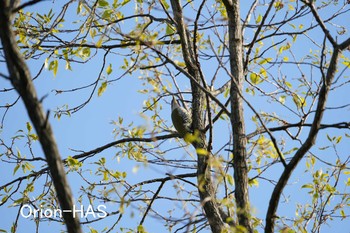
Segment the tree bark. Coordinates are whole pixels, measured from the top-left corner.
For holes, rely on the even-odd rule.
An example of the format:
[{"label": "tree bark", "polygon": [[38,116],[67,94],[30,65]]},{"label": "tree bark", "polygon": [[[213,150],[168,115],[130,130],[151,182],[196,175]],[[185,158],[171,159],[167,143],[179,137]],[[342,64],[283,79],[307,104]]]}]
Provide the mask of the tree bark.
[{"label": "tree bark", "polygon": [[68,232],[73,233],[78,233],[82,232],[80,226],[79,219],[73,217],[73,212],[66,212],[62,210],[73,210],[73,197],[65,175],[65,172],[53,134],[52,129],[48,120],[48,115],[43,114],[43,109],[36,93],[29,70],[18,48],[14,34],[11,28],[11,15],[12,9],[9,4],[9,1],[4,0],[0,0],[0,36],[8,69],[10,81],[23,100],[29,116],[37,133],[48,164],[49,169],[64,218]]},{"label": "tree bark", "polygon": [[230,117],[233,135],[233,153],[234,159],[233,163],[235,187],[235,200],[237,208],[237,212],[238,224],[244,227],[248,232],[252,232],[252,229],[250,221],[250,212],[248,188],[248,170],[246,161],[247,157],[246,146],[247,141],[245,133],[245,126],[243,106],[243,100],[241,96],[244,78],[243,61],[243,40],[240,20],[240,8],[239,1],[223,0],[226,9],[228,20],[229,42],[229,50],[231,75],[233,78],[230,91],[231,107],[231,113]]},{"label": "tree bark", "polygon": [[[174,20],[176,24],[177,32],[179,33],[182,49],[182,53],[189,73],[195,81],[191,80],[192,100],[192,121],[194,130],[198,132],[198,140],[192,143],[195,149],[202,149],[208,151],[205,133],[204,132],[205,125],[204,118],[204,114],[205,106],[204,108],[205,94],[197,84],[206,85],[201,81],[205,78],[201,76],[199,64],[197,64],[193,49],[191,37],[185,25],[183,18],[181,5],[179,0],[171,0],[171,3],[174,14]],[[200,153],[197,153],[197,174],[198,190],[203,208],[213,233],[220,233],[228,226],[225,222],[229,219],[216,201],[215,192],[211,176],[209,160],[211,154],[204,155]]]}]

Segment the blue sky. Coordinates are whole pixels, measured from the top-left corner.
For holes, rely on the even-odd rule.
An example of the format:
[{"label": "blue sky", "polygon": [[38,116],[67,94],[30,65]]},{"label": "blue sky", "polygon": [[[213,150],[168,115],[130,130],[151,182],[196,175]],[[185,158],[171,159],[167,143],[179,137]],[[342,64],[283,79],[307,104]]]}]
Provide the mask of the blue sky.
[{"label": "blue sky", "polygon": [[[118,120],[119,116],[124,117],[125,125],[129,122],[133,122],[137,126],[147,126],[151,123],[140,116],[146,96],[136,91],[144,88],[137,72],[109,85],[103,95],[99,97],[95,93],[91,101],[81,110],[75,113],[70,117],[62,116],[60,120],[54,117],[54,109],[68,103],[71,108],[86,100],[90,94],[91,89],[57,95],[52,90],[68,89],[79,86],[83,86],[92,82],[97,78],[102,61],[102,53],[94,57],[92,61],[84,65],[78,65],[72,64],[73,71],[64,70],[64,65],[60,64],[56,78],[51,71],[45,69],[35,83],[39,97],[47,95],[43,102],[44,108],[51,111],[50,120],[63,159],[81,153],[73,150],[87,151],[121,138],[114,138],[112,120]],[[168,168],[149,164],[145,165],[122,157],[119,163],[116,157],[117,149],[111,148],[86,161],[83,169],[92,169],[90,179],[99,181],[100,177],[94,175],[94,170],[98,167],[92,163],[103,157],[107,158],[108,162],[107,166],[122,172],[127,172],[128,183],[133,184],[146,179],[165,177],[165,173],[178,174],[187,170]],[[306,181],[311,179],[310,174],[305,171],[305,160],[298,167],[296,173],[290,180],[284,194],[286,203],[281,203],[278,210],[279,215],[286,214],[293,217],[296,203],[307,203],[311,201],[306,189],[301,189],[301,185]],[[17,130],[26,131],[26,123],[28,119],[23,105],[20,101],[8,111],[0,137],[8,143],[13,135],[23,134]],[[269,182],[260,180],[259,187],[255,187],[250,190],[251,202],[254,212],[259,218],[264,218],[266,209],[272,190],[272,186]],[[290,113],[267,102],[265,98],[259,98],[247,95],[247,99],[255,106],[257,110],[266,112],[275,111],[294,123],[297,118]],[[345,131],[324,130],[321,134],[313,151],[327,160],[329,154],[333,154],[332,148],[320,152],[315,148],[330,145],[324,136],[327,132],[331,135],[344,135]],[[0,229],[9,229],[17,214],[18,208],[9,208],[5,205],[0,207],[0,214],[3,218],[0,222]],[[348,89],[346,85],[331,95],[328,106],[333,107],[348,104]],[[215,139],[214,150],[218,149],[228,141],[227,134],[229,127],[223,122],[214,129]],[[349,108],[344,110],[333,111],[325,116],[324,123],[333,123],[350,119]],[[123,71],[119,69],[123,61],[123,57],[118,54],[109,56],[107,62],[112,64],[113,72],[108,79],[118,78]],[[120,224],[115,230],[120,226],[135,227],[142,217],[133,207],[135,217],[131,217],[131,211],[127,211]],[[0,170],[5,175],[0,177],[0,185],[9,181],[13,173],[13,166],[5,163],[0,163]],[[71,173],[68,177],[75,197],[80,195],[81,178],[75,173]],[[35,232],[35,224],[29,220],[20,217],[18,232]],[[44,222],[40,224],[40,231],[53,231],[65,230],[64,226],[54,222]],[[45,1],[27,10],[40,12],[44,12],[58,2]],[[176,197],[175,181],[166,184],[160,195],[164,196],[168,195]],[[145,220],[145,228],[151,232],[161,227],[157,220],[150,217]],[[166,154],[167,158],[185,158],[194,161],[184,150],[177,150]],[[116,221],[117,215],[92,225],[100,231],[107,225],[112,225]],[[350,225],[342,221],[334,221],[338,224],[328,226],[334,232],[344,232]],[[33,76],[38,72],[44,60],[40,59],[36,61],[27,61]],[[163,118],[167,120],[166,124],[170,126],[170,107],[166,101],[162,101],[163,108],[161,112]],[[12,102],[17,96],[14,92],[10,92],[5,95],[1,94],[0,105]],[[294,50],[298,58],[305,55],[304,49],[308,50],[312,45],[305,41],[299,48]],[[285,66],[282,71],[290,80],[298,78],[298,73]],[[162,212],[166,212],[168,203],[163,200],[154,202],[154,208]],[[265,175],[278,177],[282,169],[281,165],[276,165]],[[348,156],[349,146],[344,140],[340,145],[339,152],[342,156]],[[15,145],[23,153],[29,156],[28,147],[22,140]],[[208,61],[203,68],[209,78],[214,69]],[[202,213],[197,202],[198,206],[187,206],[194,213]],[[247,133],[252,132],[255,128],[254,124],[247,122]],[[251,119],[253,113],[245,106],[246,119]],[[164,148],[172,146],[177,142],[173,139],[165,143]],[[0,87],[9,87],[9,83],[0,78]],[[37,142],[33,152],[37,155],[42,154]],[[44,181],[40,180],[36,185],[34,194],[40,193],[41,189],[38,185]],[[174,206],[174,213],[181,214],[182,206]],[[119,209],[117,204],[107,204],[108,209]],[[74,14],[73,9],[67,16],[67,21],[74,20],[69,18]],[[36,171],[41,168],[39,163],[33,163]],[[288,142],[286,147],[291,148],[297,144]],[[188,81],[182,76],[184,85],[189,86]],[[13,177],[24,175],[20,170]],[[1,62],[0,69],[5,71],[5,66]],[[247,11],[246,6],[242,5],[243,12]],[[84,225],[84,230],[88,233],[88,228]],[[151,189],[156,190],[157,186],[153,185]],[[123,54],[127,52],[121,50],[117,50]],[[140,166],[136,173],[135,166]],[[315,75],[314,80],[320,79]],[[277,72],[275,69],[268,72]],[[328,231],[327,226],[323,232]],[[196,179],[190,179],[193,183]]]}]

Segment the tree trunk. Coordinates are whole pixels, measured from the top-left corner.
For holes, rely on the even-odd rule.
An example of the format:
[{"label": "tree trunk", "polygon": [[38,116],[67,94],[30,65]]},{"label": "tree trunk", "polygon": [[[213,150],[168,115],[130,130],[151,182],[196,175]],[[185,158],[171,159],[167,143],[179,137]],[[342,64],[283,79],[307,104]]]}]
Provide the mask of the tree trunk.
[{"label": "tree trunk", "polygon": [[41,104],[37,97],[36,93],[29,70],[17,46],[16,40],[11,28],[11,20],[12,8],[8,5],[8,1],[4,0],[0,0],[0,36],[10,77],[9,77],[12,84],[21,97],[24,103],[30,118],[38,135],[41,145],[45,155],[56,192],[67,228],[68,232],[73,233],[78,233],[82,232],[80,226],[79,219],[73,217],[73,212],[66,212],[62,210],[73,210],[73,201],[72,194],[65,175],[65,171],[58,150],[48,118],[48,114],[44,114]]},{"label": "tree trunk", "polygon": [[229,41],[230,71],[231,69],[232,82],[230,91],[231,109],[231,114],[230,118],[232,127],[233,137],[233,154],[234,158],[233,162],[235,187],[235,198],[237,209],[238,224],[244,227],[248,232],[252,232],[250,221],[250,212],[248,188],[248,172],[246,160],[247,159],[246,144],[245,125],[241,93],[244,79],[243,62],[243,56],[242,33],[240,19],[240,6],[238,1],[223,0],[224,5],[225,5],[228,18]]},{"label": "tree trunk", "polygon": [[[179,0],[171,0],[171,3],[174,14],[174,18],[176,25],[177,31],[180,37],[182,49],[182,53],[189,73],[195,81],[191,80],[192,100],[192,121],[194,130],[198,133],[198,141],[192,143],[195,149],[202,149],[208,151],[204,130],[205,126],[204,117],[205,106],[204,108],[205,94],[198,85],[202,85],[205,89],[205,83],[201,80],[205,79],[201,75],[199,64],[196,63],[195,52],[193,49],[191,37],[183,21],[182,8]],[[225,227],[226,215],[220,208],[219,204],[216,202],[215,191],[211,176],[209,160],[211,154],[204,155],[200,153],[197,153],[197,177],[198,187],[201,203],[213,233],[221,233]]]}]

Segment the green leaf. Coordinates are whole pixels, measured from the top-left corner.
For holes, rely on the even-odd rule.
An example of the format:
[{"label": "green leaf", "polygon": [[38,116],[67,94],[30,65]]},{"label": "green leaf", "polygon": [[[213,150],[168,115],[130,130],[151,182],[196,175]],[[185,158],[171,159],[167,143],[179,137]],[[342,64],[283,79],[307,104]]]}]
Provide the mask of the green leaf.
[{"label": "green leaf", "polygon": [[101,36],[97,42],[96,45],[96,47],[100,48],[102,46],[103,40],[103,36]]},{"label": "green leaf", "polygon": [[284,83],[287,87],[292,88],[292,84],[290,82],[286,81]]},{"label": "green leaf", "polygon": [[129,0],[124,0],[121,4],[123,7],[125,5],[129,2],[131,1]]},{"label": "green leaf", "polygon": [[342,64],[343,64],[349,68],[350,68],[350,61],[343,61]]},{"label": "green leaf", "polygon": [[142,225],[139,225],[137,228],[137,232],[140,233],[146,233],[145,229],[144,228]]},{"label": "green leaf", "polygon": [[283,95],[279,97],[279,102],[283,104],[285,103],[286,96]]},{"label": "green leaf", "polygon": [[262,20],[262,16],[260,13],[256,20],[256,24],[260,23]]},{"label": "green leaf", "polygon": [[103,179],[104,181],[108,181],[109,180],[108,175],[108,171],[104,171],[103,174]]},{"label": "green leaf", "polygon": [[258,186],[259,184],[258,180],[256,179],[252,179],[248,181],[249,186],[252,186],[250,187],[254,186]]},{"label": "green leaf", "polygon": [[77,8],[76,14],[79,15],[81,11],[83,6],[82,1],[79,1]]},{"label": "green leaf", "polygon": [[230,88],[226,88],[226,90],[224,92],[224,98],[227,98],[230,92]]},{"label": "green leaf", "polygon": [[66,160],[69,166],[74,166],[79,164],[79,161],[76,159],[70,156],[68,156]]},{"label": "green leaf", "polygon": [[72,71],[72,68],[70,64],[70,61],[66,60],[66,62],[65,69],[68,70]]},{"label": "green leaf", "polygon": [[343,209],[341,211],[340,209],[340,214],[342,217],[342,219],[345,219],[346,217],[346,215]]},{"label": "green leaf", "polygon": [[306,188],[313,189],[314,188],[313,184],[304,184],[304,186],[303,184],[301,188]]},{"label": "green leaf", "polygon": [[340,137],[337,137],[336,142],[337,145],[342,139],[342,136],[338,136]]},{"label": "green leaf", "polygon": [[49,66],[49,70],[52,71],[53,71],[54,76],[56,76],[58,69],[58,60],[54,60],[50,62]]},{"label": "green leaf", "polygon": [[256,85],[262,82],[262,80],[259,74],[255,73],[251,73],[250,75],[250,79],[253,84]]},{"label": "green leaf", "polygon": [[97,92],[98,96],[99,97],[103,94],[107,87],[107,83],[105,80],[101,85],[98,90],[98,94]]},{"label": "green leaf", "polygon": [[8,197],[6,194],[1,200],[0,204],[1,203],[3,203],[7,201]]},{"label": "green leaf", "polygon": [[22,169],[25,174],[27,172],[25,171],[30,171],[35,167],[30,163],[28,162],[24,162],[26,163],[22,164]]},{"label": "green leaf", "polygon": [[104,11],[102,15],[102,19],[107,20],[109,20],[110,19],[112,14],[114,14],[114,11],[112,9],[108,9]]},{"label": "green leaf", "polygon": [[82,54],[81,54],[83,58],[87,58],[90,57],[90,48],[86,47],[82,49]]},{"label": "green leaf", "polygon": [[299,96],[300,95],[294,94],[292,96],[293,100],[296,105],[298,109],[306,106],[306,102],[304,98]]},{"label": "green leaf", "polygon": [[93,28],[92,30],[91,28],[90,32],[89,30],[90,36],[92,39],[96,36],[97,32],[97,30]]},{"label": "green leaf", "polygon": [[28,132],[31,132],[32,128],[31,124],[29,123],[31,122],[27,122],[26,125]]},{"label": "green leaf", "polygon": [[106,71],[107,75],[110,75],[111,74],[113,70],[112,69],[112,64],[108,64],[110,65],[108,66]]},{"label": "green leaf", "polygon": [[271,61],[273,59],[271,58],[266,58],[262,59],[259,63],[261,65],[265,64]]},{"label": "green leaf", "polygon": [[39,139],[37,135],[35,134],[31,134],[27,135],[33,140],[36,141]]},{"label": "green leaf", "polygon": [[163,5],[165,8],[165,9],[169,9],[170,6],[169,5],[166,0],[160,0],[160,1]]},{"label": "green leaf", "polygon": [[202,148],[197,148],[196,151],[197,154],[200,155],[204,155],[204,156],[208,155],[208,151],[206,149]]},{"label": "green leaf", "polygon": [[91,227],[89,227],[90,231],[89,233],[98,233],[98,231]]},{"label": "green leaf", "polygon": [[288,8],[289,10],[293,10],[294,12],[295,9],[293,5],[289,4],[288,3]]},{"label": "green leaf", "polygon": [[346,186],[350,186],[350,177],[349,177],[346,182]]},{"label": "green leaf", "polygon": [[227,180],[230,185],[234,185],[234,181],[233,177],[229,174],[227,174],[226,177]]},{"label": "green leaf", "polygon": [[15,167],[13,173],[14,176],[15,174],[19,168],[20,167],[20,163],[18,163]]},{"label": "green leaf", "polygon": [[267,71],[263,68],[261,68],[259,72],[262,77],[263,77],[265,78],[261,80],[261,82],[265,79],[267,78]]},{"label": "green leaf", "polygon": [[167,24],[166,29],[166,35],[173,35],[175,32],[175,30],[171,25]]},{"label": "green leaf", "polygon": [[104,165],[106,161],[105,157],[102,157],[99,161],[100,164],[103,165]]},{"label": "green leaf", "polygon": [[101,7],[105,7],[109,6],[109,2],[105,0],[99,0],[98,2],[98,6]]}]

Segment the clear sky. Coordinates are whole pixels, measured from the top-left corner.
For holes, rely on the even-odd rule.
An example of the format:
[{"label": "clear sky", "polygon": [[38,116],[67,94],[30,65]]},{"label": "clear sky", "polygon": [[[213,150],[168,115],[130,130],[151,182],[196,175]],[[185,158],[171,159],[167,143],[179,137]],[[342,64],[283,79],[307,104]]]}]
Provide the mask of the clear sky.
[{"label": "clear sky", "polygon": [[[99,98],[96,92],[89,103],[83,108],[70,116],[62,116],[59,120],[54,117],[54,111],[68,103],[69,108],[77,106],[89,98],[92,88],[56,95],[54,90],[65,90],[90,84],[95,80],[99,73],[103,60],[103,53],[98,53],[92,60],[85,64],[72,64],[72,71],[64,70],[64,63],[60,64],[56,77],[46,68],[34,82],[39,97],[46,96],[43,101],[43,105],[46,110],[50,110],[50,121],[63,159],[98,147],[118,139],[113,131],[115,127],[111,121],[117,121],[119,117],[123,117],[125,124],[133,122],[134,126],[144,126],[150,130],[150,121],[145,117],[141,117],[145,99],[150,96],[137,92],[144,88],[142,80],[138,78],[141,74],[136,72],[108,85],[106,90]],[[113,147],[85,161],[83,168],[86,172],[91,169],[89,179],[99,181],[100,177],[94,174],[98,166],[94,162],[103,157],[108,159],[107,166],[122,172],[127,172],[127,181],[131,185],[143,180],[164,177],[166,173],[180,174],[189,170],[151,165],[145,165],[123,157],[119,162],[116,155],[117,149]],[[306,189],[300,187],[306,180],[313,181],[309,173],[305,172],[305,160],[298,167],[296,173],[289,181],[290,186],[286,187],[278,213],[282,215],[294,216],[296,203],[305,204],[311,201]],[[22,135],[27,131],[26,124],[29,120],[22,101],[20,101],[6,112],[0,137],[7,143],[11,143],[11,138],[15,135]],[[260,180],[259,186],[252,188],[250,192],[251,204],[255,215],[264,220],[266,210],[273,186],[268,181]],[[278,109],[264,98],[247,95],[247,99],[255,106],[258,111],[271,112],[277,112],[294,124],[297,118],[282,108]],[[129,56],[127,51],[117,50],[116,54],[108,56],[106,63],[112,64],[113,72],[107,79],[116,79],[125,71],[119,70],[124,58]],[[11,208],[4,204],[0,209],[0,229],[9,230],[18,213],[19,207]],[[13,175],[14,164],[0,162],[0,185],[25,174],[20,169]],[[219,150],[228,140],[229,126],[225,123],[220,123],[214,130],[215,139],[214,150]],[[349,103],[348,98],[349,87],[345,85],[332,95],[327,106],[334,107],[341,106]],[[131,217],[132,213],[128,210],[115,231],[119,232],[119,226],[134,228],[142,217],[135,205],[133,209],[135,217]],[[333,123],[350,119],[349,107],[339,111],[333,111],[325,116],[324,123]],[[68,178],[76,198],[81,194],[82,178],[76,173],[69,173]],[[325,227],[323,232],[348,232],[350,225],[349,221],[335,221],[329,228]],[[18,229],[18,233],[35,232],[35,223],[31,220],[20,217]],[[324,136],[327,132],[330,136],[343,135],[346,131],[324,130],[317,141],[317,147],[325,147],[331,145]],[[160,113],[161,117],[165,119],[165,124],[170,128],[170,97],[160,100],[163,107]],[[61,3],[57,1],[45,1],[27,9],[34,12],[45,12],[50,8]],[[41,232],[57,232],[66,228],[55,222],[41,222],[40,227]],[[184,158],[189,160],[188,164],[194,164],[195,160],[182,150],[175,150],[166,154],[167,158]],[[18,97],[14,91],[0,93],[0,106],[13,102]],[[159,232],[154,229],[162,229],[157,219],[148,217],[143,225],[150,232]],[[100,232],[106,226],[110,226],[116,222],[118,214],[92,225]],[[165,185],[160,195],[176,197],[175,181]],[[27,61],[33,77],[39,71],[43,63],[43,59]],[[310,50],[309,41],[298,45],[294,50],[297,58],[305,55],[305,50]],[[284,66],[282,71],[273,69],[268,72],[282,72],[291,80],[298,78],[297,72]],[[24,139],[16,142],[16,147],[24,155],[30,156],[29,148]],[[169,209],[164,199],[154,202],[153,208],[162,213]],[[282,165],[276,165],[265,176],[277,178],[281,172]],[[345,141],[340,144],[338,153],[342,156],[348,156],[349,144]],[[75,20],[75,9],[70,9],[67,13],[65,25]],[[328,162],[329,153],[334,153],[330,148],[320,152],[315,149],[320,156]],[[203,68],[209,78],[212,73],[216,64],[212,67],[209,60]],[[40,186],[46,181],[42,177],[35,185],[34,196],[43,190]],[[33,147],[34,155],[43,157],[37,141]],[[200,215],[201,211],[197,202],[198,206],[188,206],[188,210]],[[174,216],[181,217],[182,206],[174,206]],[[177,142],[173,139],[165,143],[161,148],[171,148]],[[256,128],[252,121],[247,121],[247,133],[251,132]],[[11,87],[5,79],[0,79],[0,89]],[[106,204],[108,210],[118,210],[119,204]],[[245,104],[246,119],[251,119],[253,114]],[[0,63],[0,72],[5,73],[6,68],[4,63]],[[35,170],[41,169],[42,163],[34,162]],[[297,144],[288,142],[286,147],[291,149]],[[184,79],[182,84],[189,87],[188,80]],[[247,12],[247,7],[243,4],[242,11]],[[76,28],[78,24],[71,23],[71,27]],[[84,225],[84,231],[88,232],[88,226]],[[4,108],[2,108],[0,118],[4,113]],[[154,191],[158,186],[150,186]],[[316,38],[318,43],[323,39]],[[321,78],[314,76],[315,81]],[[84,198],[83,203],[89,203]],[[350,213],[349,206],[346,213]],[[196,182],[194,178],[189,181]],[[128,10],[123,14],[128,15]],[[247,31],[247,37],[251,36]],[[343,176],[341,183],[345,180]]]}]

